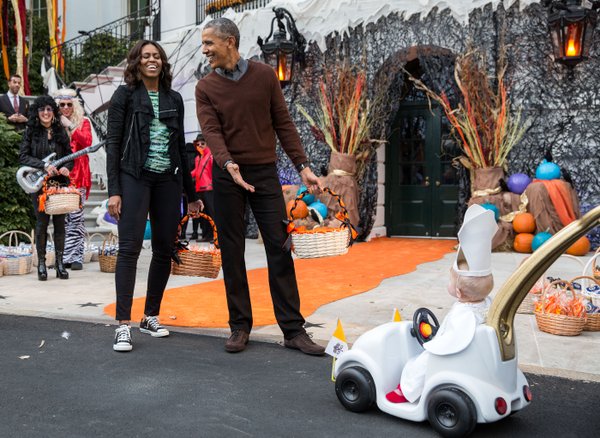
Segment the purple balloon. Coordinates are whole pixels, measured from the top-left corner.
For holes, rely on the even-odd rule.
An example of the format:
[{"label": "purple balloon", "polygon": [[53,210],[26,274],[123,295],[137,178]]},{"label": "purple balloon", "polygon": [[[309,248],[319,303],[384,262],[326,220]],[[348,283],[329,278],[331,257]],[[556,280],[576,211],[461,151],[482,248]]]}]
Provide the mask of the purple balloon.
[{"label": "purple balloon", "polygon": [[531,183],[531,179],[528,175],[521,173],[517,173],[512,175],[508,178],[507,185],[510,191],[516,194],[522,194],[525,190],[527,186]]}]

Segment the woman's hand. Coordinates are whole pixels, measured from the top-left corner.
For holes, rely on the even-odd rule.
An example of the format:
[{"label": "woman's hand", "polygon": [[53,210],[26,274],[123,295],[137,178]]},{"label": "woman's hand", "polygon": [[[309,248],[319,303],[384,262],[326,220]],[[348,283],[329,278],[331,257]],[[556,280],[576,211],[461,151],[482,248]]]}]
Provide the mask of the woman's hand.
[{"label": "woman's hand", "polygon": [[121,196],[119,195],[114,195],[109,197],[108,206],[108,211],[111,216],[117,220],[119,220],[121,212]]},{"label": "woman's hand", "polygon": [[188,213],[191,214],[195,214],[204,209],[204,205],[202,201],[198,200],[193,202],[188,203]]},{"label": "woman's hand", "polygon": [[69,169],[65,167],[61,167],[58,172],[61,175],[67,177],[69,177],[70,171],[69,173]]},{"label": "woman's hand", "polygon": [[56,167],[51,164],[49,164],[45,166],[45,169],[49,176],[56,176],[58,173],[58,171]]}]

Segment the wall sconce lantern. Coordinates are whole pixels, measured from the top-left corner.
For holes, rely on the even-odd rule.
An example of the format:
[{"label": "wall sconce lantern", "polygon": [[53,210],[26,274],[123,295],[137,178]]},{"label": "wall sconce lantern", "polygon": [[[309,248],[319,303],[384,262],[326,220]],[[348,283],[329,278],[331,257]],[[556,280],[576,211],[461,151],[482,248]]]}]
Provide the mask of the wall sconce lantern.
[{"label": "wall sconce lantern", "polygon": [[576,0],[544,0],[543,5],[549,7],[548,18],[548,25],[551,35],[555,60],[568,66],[572,67],[589,58],[590,47],[593,41],[593,34],[597,19],[597,10],[600,6],[600,1]]},{"label": "wall sconce lantern", "polygon": [[[294,20],[290,12],[284,8],[272,8],[275,15],[271,23],[271,28],[270,33],[264,42],[260,36],[257,42],[262,51],[265,62],[273,67],[276,72],[282,88],[286,86],[293,78],[294,67],[297,62],[303,63],[306,44],[306,40],[298,31]],[[290,35],[289,41],[287,38],[286,28]],[[277,21],[277,30],[274,30],[275,21]]]}]

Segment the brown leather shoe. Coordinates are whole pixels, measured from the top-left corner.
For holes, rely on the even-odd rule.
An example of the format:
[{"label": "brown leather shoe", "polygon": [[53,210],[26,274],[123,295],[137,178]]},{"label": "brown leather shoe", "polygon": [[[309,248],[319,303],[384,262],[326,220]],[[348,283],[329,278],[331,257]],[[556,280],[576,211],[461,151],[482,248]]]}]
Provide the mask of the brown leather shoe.
[{"label": "brown leather shoe", "polygon": [[225,349],[227,352],[234,353],[243,351],[248,343],[249,339],[249,333],[245,331],[240,329],[235,329],[232,333],[228,339],[225,344]]},{"label": "brown leather shoe", "polygon": [[306,332],[304,332],[296,336],[291,339],[284,339],[284,346],[287,348],[297,349],[306,354],[311,355],[321,356],[325,354],[325,348],[319,345],[312,341],[312,340]]}]

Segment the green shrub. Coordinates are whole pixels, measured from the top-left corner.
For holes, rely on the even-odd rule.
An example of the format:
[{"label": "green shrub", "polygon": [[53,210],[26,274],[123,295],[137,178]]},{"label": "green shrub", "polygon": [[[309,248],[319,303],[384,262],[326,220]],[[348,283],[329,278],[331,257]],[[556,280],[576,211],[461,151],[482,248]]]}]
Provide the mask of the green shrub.
[{"label": "green shrub", "polygon": [[20,141],[21,143],[21,134],[15,132],[13,127],[7,123],[5,116],[0,113],[0,234],[10,230],[20,230],[28,232],[32,229],[35,223],[32,204],[30,196],[23,191],[16,181],[16,173],[19,167],[18,160]]}]

